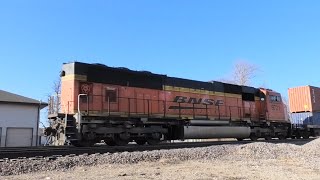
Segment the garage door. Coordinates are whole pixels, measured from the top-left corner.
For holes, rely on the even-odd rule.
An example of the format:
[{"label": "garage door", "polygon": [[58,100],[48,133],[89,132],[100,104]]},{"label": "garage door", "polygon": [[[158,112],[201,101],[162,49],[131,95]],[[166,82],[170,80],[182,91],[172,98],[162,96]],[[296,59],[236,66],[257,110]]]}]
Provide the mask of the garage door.
[{"label": "garage door", "polygon": [[32,144],[32,137],[33,129],[31,128],[7,128],[6,145],[8,147],[26,146],[31,146]]}]

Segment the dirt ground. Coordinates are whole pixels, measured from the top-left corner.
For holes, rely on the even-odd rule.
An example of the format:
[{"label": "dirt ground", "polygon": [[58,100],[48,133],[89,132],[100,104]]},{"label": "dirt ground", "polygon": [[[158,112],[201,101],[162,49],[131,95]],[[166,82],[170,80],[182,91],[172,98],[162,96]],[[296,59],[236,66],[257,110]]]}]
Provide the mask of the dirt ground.
[{"label": "dirt ground", "polygon": [[225,160],[203,161],[191,161],[175,162],[172,160],[162,159],[157,162],[143,162],[136,164],[108,164],[90,167],[76,167],[75,169],[62,172],[53,171],[19,175],[15,176],[7,176],[0,178],[10,180],[28,179],[32,180],[37,179],[53,180],[58,179],[95,179],[111,179],[115,180],[120,179],[171,179],[223,179],[242,180],[247,179],[251,180],[264,179],[273,179],[278,180],[291,179],[312,179],[316,180],[320,179],[320,171],[318,168],[314,169],[309,167],[308,163],[293,159],[285,159],[253,161],[239,161]]}]

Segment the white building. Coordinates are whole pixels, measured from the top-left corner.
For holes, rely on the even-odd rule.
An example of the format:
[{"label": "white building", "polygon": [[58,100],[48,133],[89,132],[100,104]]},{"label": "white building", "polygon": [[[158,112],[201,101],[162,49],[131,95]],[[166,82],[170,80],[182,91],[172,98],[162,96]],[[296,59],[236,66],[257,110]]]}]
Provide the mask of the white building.
[{"label": "white building", "polygon": [[38,134],[39,129],[38,127],[40,116],[40,110],[48,105],[36,100],[18,95],[4,91],[0,90],[0,147],[5,147],[28,146],[35,146],[39,145],[39,141]]}]

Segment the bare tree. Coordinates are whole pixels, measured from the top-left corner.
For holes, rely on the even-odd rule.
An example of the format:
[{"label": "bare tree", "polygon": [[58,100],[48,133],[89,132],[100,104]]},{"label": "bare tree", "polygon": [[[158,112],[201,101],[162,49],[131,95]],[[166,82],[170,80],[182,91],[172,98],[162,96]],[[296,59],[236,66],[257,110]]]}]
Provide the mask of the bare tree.
[{"label": "bare tree", "polygon": [[236,84],[241,85],[250,85],[250,81],[255,77],[259,69],[256,65],[248,63],[249,62],[243,61],[239,61],[235,63],[233,72],[232,74],[233,80]]},{"label": "bare tree", "polygon": [[54,91],[55,95],[59,95],[61,92],[61,78],[60,77],[55,81],[54,81],[53,85],[52,89],[53,87],[53,93]]},{"label": "bare tree", "polygon": [[285,119],[289,119],[290,110],[289,109],[289,102],[287,98],[288,97],[282,96],[282,101],[284,106],[285,118]]},{"label": "bare tree", "polygon": [[48,95],[48,99],[49,103],[48,112],[50,114],[55,113],[60,111],[60,98],[59,98],[61,91],[61,78],[59,77],[53,82],[52,91],[54,91],[49,94]]}]

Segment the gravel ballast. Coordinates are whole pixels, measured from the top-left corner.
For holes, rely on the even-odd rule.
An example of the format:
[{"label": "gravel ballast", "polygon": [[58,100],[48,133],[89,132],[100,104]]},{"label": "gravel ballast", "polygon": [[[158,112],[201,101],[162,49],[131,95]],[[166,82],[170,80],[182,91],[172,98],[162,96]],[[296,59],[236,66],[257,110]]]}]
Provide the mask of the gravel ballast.
[{"label": "gravel ballast", "polygon": [[306,163],[310,163],[310,168],[318,169],[320,163],[317,159],[320,154],[319,150],[320,146],[320,139],[316,139],[302,146],[300,146],[289,144],[278,144],[257,142],[243,145],[221,145],[198,148],[148,151],[140,152],[130,152],[98,154],[85,156],[65,157],[60,157],[55,160],[31,160],[27,159],[23,160],[0,162],[0,175],[3,176],[16,175],[44,171],[64,171],[80,167],[94,166],[108,164],[134,164],[148,162],[159,162],[163,161],[175,163],[182,162],[190,160],[194,160],[202,162],[215,161],[222,161],[226,160],[231,161],[254,161],[278,159],[286,160],[291,159],[299,160]]}]

